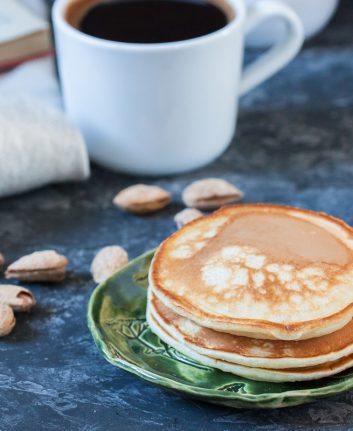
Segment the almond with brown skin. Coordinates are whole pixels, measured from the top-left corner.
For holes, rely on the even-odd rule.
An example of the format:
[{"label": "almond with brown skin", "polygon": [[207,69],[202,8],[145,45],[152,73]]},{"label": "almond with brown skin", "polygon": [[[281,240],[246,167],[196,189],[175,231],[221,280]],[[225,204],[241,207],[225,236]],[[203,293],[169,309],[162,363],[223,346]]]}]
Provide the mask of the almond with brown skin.
[{"label": "almond with brown skin", "polygon": [[186,224],[190,222],[203,216],[204,214],[200,211],[198,209],[192,208],[185,208],[174,216],[174,220],[176,223],[178,228],[180,228]]},{"label": "almond with brown skin", "polygon": [[21,312],[25,311],[29,311],[36,303],[36,301],[32,293],[28,289],[21,287],[13,285],[0,285],[0,304],[4,304],[8,305],[15,311]]},{"label": "almond with brown skin", "polygon": [[215,209],[226,204],[237,202],[243,198],[244,194],[240,190],[230,183],[222,179],[214,178],[209,178],[196,181],[187,186],[182,193],[182,199],[186,206],[201,209]]},{"label": "almond with brown skin", "polygon": [[157,186],[141,184],[137,184],[121,190],[114,198],[113,203],[121,209],[134,213],[141,214],[157,211],[163,208],[169,204],[171,200],[171,196],[169,192]]},{"label": "almond with brown skin", "polygon": [[128,254],[122,247],[118,246],[108,246],[103,248],[97,253],[92,262],[91,267],[91,271],[93,278],[96,283],[102,282],[112,275],[128,263]]},{"label": "almond with brown skin", "polygon": [[65,278],[68,261],[66,257],[57,253],[55,250],[45,250],[43,251],[39,251],[22,257],[10,265],[5,272],[5,277],[8,279],[16,279],[29,282],[57,282],[61,281]]},{"label": "almond with brown skin", "polygon": [[15,315],[14,314],[13,310],[9,305],[0,303],[0,337],[6,336],[7,335],[11,332],[14,327],[16,323]]}]

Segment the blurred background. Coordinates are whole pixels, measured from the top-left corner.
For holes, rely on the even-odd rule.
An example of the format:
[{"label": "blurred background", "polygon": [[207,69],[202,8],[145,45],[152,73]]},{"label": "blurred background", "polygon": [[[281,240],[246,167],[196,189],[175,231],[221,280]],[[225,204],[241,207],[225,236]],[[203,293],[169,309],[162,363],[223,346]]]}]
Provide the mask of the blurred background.
[{"label": "blurred background", "polygon": [[[55,60],[55,47],[51,29],[50,14],[53,0],[3,0],[0,4],[0,14],[3,24],[0,28],[0,93],[1,97],[0,116],[4,130],[1,144],[3,165],[1,170],[3,177],[0,182],[0,196],[10,195],[55,182],[86,180],[89,175],[88,155],[80,132],[65,116]],[[287,4],[297,13],[303,24],[306,40],[304,50],[314,46],[323,50],[333,47],[350,46],[351,40],[349,36],[352,17],[352,8],[349,0],[310,0],[279,0]],[[256,108],[272,110],[286,102],[286,106],[302,104],[309,98],[312,105],[316,98],[309,95],[321,86],[320,97],[329,97],[326,87],[332,87],[340,75],[330,77],[330,82],[315,82],[303,91],[302,86],[313,69],[305,70],[305,65],[300,66],[300,59],[259,88],[242,98],[241,103],[243,109],[250,105]],[[252,60],[285,34],[284,23],[279,19],[272,18],[266,22],[246,37],[246,53],[245,62]],[[343,99],[348,97],[343,86],[338,86],[333,97],[337,99],[342,92]],[[289,80],[291,84],[291,94],[280,87]],[[246,6],[251,7],[255,0],[246,0]],[[272,87],[273,91],[263,91]],[[9,111],[14,113],[9,119]],[[267,99],[270,94],[271,100]]]}]

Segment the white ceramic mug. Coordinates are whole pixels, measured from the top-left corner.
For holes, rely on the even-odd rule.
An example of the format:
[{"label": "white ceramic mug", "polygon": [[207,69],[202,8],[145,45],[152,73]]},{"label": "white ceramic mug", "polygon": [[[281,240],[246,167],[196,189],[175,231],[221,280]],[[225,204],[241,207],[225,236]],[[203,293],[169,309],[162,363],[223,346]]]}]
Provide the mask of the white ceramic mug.
[{"label": "white ceramic mug", "polygon": [[[172,174],[197,168],[210,162],[222,153],[230,142],[235,131],[238,97],[247,92],[271,76],[296,55],[303,42],[303,30],[300,21],[294,12],[283,4],[270,0],[263,0],[255,4],[247,13],[243,0],[217,0],[217,4],[228,14],[229,22],[225,27],[207,35],[188,40],[168,43],[142,44],[109,41],[84,34],[66,21],[65,12],[69,1],[86,2],[83,0],[57,0],[52,9],[59,68],[65,105],[68,114],[81,129],[85,137],[91,158],[106,167],[131,174],[150,175]],[[285,38],[242,71],[244,43],[244,35],[273,15],[286,21],[287,32]],[[86,0],[88,4],[98,0]]]},{"label": "white ceramic mug", "polygon": [[[322,30],[332,17],[336,10],[338,5],[338,0],[280,0],[293,9],[301,20],[303,25],[305,38],[310,38]],[[280,19],[273,18],[273,19],[268,20],[261,25],[246,38],[246,45],[250,47],[268,47],[281,38],[286,31],[284,24]],[[263,0],[245,0],[246,6],[251,6],[254,2]]]}]

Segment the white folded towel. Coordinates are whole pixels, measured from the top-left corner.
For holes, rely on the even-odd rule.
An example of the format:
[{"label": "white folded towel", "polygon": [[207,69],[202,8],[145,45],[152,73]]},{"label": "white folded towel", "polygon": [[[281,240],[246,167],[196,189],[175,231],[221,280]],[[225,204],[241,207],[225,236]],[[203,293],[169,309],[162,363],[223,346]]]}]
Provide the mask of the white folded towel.
[{"label": "white folded towel", "polygon": [[12,97],[0,101],[0,197],[22,192],[51,183],[80,180],[86,179],[89,175],[89,162],[85,145],[80,133],[68,121],[63,113],[33,98],[24,97]]},{"label": "white folded towel", "polygon": [[24,64],[11,72],[0,76],[0,197],[22,192],[52,183],[81,180],[88,178],[89,174],[89,160],[85,144],[79,130],[72,125],[61,110],[61,99],[57,81],[55,77],[52,59],[44,59]]}]

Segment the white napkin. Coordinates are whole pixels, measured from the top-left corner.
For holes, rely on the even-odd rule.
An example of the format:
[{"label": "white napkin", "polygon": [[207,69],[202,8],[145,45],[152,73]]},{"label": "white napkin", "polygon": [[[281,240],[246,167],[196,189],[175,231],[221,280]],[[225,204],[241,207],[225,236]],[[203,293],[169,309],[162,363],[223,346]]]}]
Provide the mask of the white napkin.
[{"label": "white napkin", "polygon": [[0,98],[0,196],[5,196],[21,192],[55,182],[83,180],[89,176],[89,163],[86,148],[80,133],[67,120],[63,113],[32,97],[18,96],[4,100]]},{"label": "white napkin", "polygon": [[51,183],[86,179],[89,175],[89,162],[86,147],[79,131],[71,124],[62,111],[62,103],[58,84],[54,71],[53,60],[47,58],[26,63],[7,73],[0,75],[0,197],[22,192]]},{"label": "white napkin", "polygon": [[44,58],[42,59],[27,62],[6,73],[0,74],[0,95],[1,99],[9,99],[14,96],[24,95],[39,100],[57,108],[63,111],[62,100],[60,90],[54,67],[54,62],[52,58]]}]

